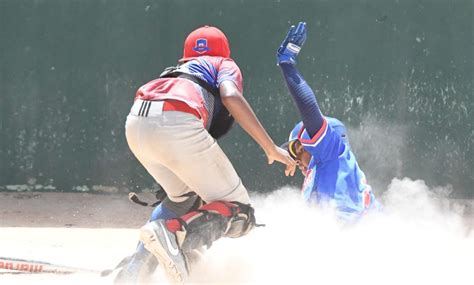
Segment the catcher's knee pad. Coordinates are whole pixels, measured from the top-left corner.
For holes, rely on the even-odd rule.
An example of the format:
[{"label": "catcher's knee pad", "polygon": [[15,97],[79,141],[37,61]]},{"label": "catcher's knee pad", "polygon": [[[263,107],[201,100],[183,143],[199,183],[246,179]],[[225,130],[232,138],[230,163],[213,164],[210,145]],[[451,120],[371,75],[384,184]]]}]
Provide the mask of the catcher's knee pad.
[{"label": "catcher's knee pad", "polygon": [[219,219],[226,223],[226,227],[224,231],[224,236],[236,238],[245,235],[256,225],[254,213],[254,208],[249,205],[237,202],[232,202],[216,201],[205,205],[199,208],[198,211],[202,213],[205,212],[209,215],[215,219]]},{"label": "catcher's knee pad", "polygon": [[190,251],[205,245],[209,248],[213,242],[223,236],[232,237],[239,237],[244,235],[250,231],[255,225],[254,209],[249,205],[242,204],[237,202],[232,202],[216,201],[204,205],[198,209],[176,219],[168,220],[166,224],[169,230],[176,233],[183,251]]},{"label": "catcher's knee pad", "polygon": [[239,237],[246,235],[249,231],[255,227],[256,221],[254,213],[254,208],[248,204],[244,204],[237,202],[233,202],[231,203],[237,207],[232,208],[233,210],[233,214],[230,220],[228,229],[226,231],[225,236],[234,238]]}]

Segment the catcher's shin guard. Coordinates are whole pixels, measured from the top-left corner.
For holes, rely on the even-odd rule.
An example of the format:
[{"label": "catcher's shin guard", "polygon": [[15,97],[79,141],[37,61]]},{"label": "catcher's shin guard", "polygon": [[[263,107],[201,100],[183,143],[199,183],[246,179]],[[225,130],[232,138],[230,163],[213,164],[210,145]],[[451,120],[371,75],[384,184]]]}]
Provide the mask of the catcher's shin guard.
[{"label": "catcher's shin guard", "polygon": [[159,263],[165,270],[170,281],[177,283],[183,283],[186,279],[189,273],[189,266],[198,250],[205,246],[210,247],[213,242],[223,236],[234,237],[238,237],[246,234],[254,227],[255,223],[254,211],[251,206],[235,202],[225,202],[217,201],[205,205],[196,210],[176,219],[164,220],[161,219],[147,223],[141,230],[140,239],[148,250],[158,259]]},{"label": "catcher's shin guard", "polygon": [[205,245],[209,248],[214,241],[224,236],[231,237],[239,237],[248,233],[255,225],[254,209],[249,205],[242,204],[237,202],[231,202],[215,201],[201,207],[197,210],[189,213],[177,219],[173,219],[166,221],[167,228],[176,234],[179,243],[183,252],[188,253]]}]

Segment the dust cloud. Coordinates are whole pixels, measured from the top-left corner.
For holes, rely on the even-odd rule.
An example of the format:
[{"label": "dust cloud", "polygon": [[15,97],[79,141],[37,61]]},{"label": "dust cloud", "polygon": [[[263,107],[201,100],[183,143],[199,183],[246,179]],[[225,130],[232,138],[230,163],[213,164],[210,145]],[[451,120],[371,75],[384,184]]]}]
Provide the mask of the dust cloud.
[{"label": "dust cloud", "polygon": [[248,235],[237,240],[225,239],[217,242],[209,249],[204,260],[196,267],[191,280],[198,283],[231,284],[247,283],[262,284],[435,284],[472,284],[474,277],[472,270],[474,259],[474,231],[468,227],[464,216],[465,206],[448,200],[445,196],[446,190],[441,188],[429,189],[423,181],[406,179],[394,179],[380,200],[384,206],[383,212],[368,216],[357,224],[349,227],[341,224],[336,220],[334,215],[306,205],[302,201],[298,190],[285,188],[265,196],[254,197],[258,222],[266,223],[265,227],[257,228]]}]

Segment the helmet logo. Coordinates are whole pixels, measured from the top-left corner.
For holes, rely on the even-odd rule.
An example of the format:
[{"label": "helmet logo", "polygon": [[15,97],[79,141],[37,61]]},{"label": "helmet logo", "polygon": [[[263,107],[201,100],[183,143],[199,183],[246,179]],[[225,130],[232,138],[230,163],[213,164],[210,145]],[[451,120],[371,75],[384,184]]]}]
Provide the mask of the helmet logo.
[{"label": "helmet logo", "polygon": [[207,42],[207,39],[203,38],[201,38],[196,40],[196,43],[195,47],[192,48],[192,50],[200,54],[204,53],[210,50],[209,49]]}]

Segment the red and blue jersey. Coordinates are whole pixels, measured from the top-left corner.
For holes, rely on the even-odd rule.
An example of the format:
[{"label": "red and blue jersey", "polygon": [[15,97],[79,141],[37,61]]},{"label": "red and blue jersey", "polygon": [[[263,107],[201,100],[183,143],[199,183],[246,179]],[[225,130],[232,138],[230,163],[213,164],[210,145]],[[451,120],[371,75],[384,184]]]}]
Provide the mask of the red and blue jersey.
[{"label": "red and blue jersey", "polygon": [[[217,98],[197,84],[189,80],[182,78],[158,78],[147,83],[138,89],[135,99],[150,100],[152,101],[169,99],[183,101],[192,108],[199,112],[205,127],[209,128],[213,115],[219,111],[222,105],[220,98]],[[220,84],[225,81],[230,81],[234,83],[241,94],[243,90],[243,81],[241,72],[238,66],[232,59],[214,56],[200,56],[179,65],[176,71],[197,77],[205,81],[211,88],[219,88]]]},{"label": "red and blue jersey", "polygon": [[375,199],[364,173],[360,168],[352,151],[345,137],[341,137],[341,133],[337,129],[344,125],[336,118],[325,117],[322,127],[313,137],[310,137],[301,122],[293,129],[298,132],[296,136],[302,144],[305,150],[312,155],[305,178],[302,189],[302,193],[306,201],[314,202],[336,208],[340,217],[347,221],[359,218],[366,210],[378,208],[378,203]]}]

